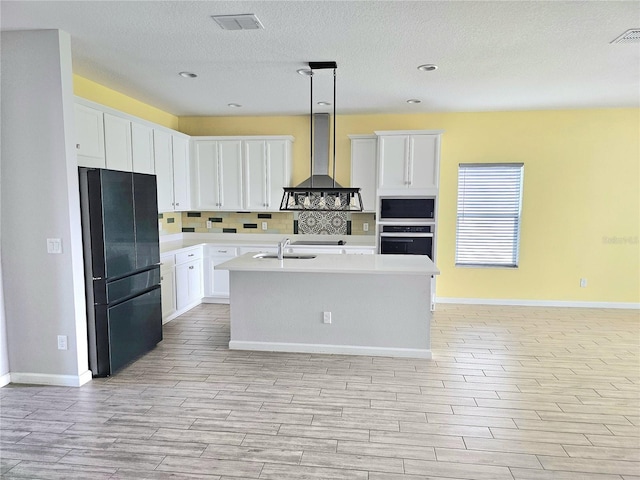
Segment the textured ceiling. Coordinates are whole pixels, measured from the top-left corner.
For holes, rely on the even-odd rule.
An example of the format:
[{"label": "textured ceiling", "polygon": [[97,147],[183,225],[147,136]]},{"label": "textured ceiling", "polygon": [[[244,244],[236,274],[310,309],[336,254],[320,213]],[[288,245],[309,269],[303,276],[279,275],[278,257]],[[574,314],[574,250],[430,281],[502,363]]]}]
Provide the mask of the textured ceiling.
[{"label": "textured ceiling", "polygon": [[[71,35],[75,73],[176,115],[281,115],[309,113],[309,79],[295,73],[310,61],[337,61],[337,113],[388,113],[559,109],[640,106],[640,43],[609,44],[627,29],[640,27],[640,1],[627,1],[199,1],[2,1],[0,5],[1,30],[62,29]],[[262,22],[265,30],[224,31],[209,17],[213,14],[255,13]],[[316,77],[316,100],[330,99],[329,78],[324,71]],[[440,66],[435,72],[419,72],[416,67],[429,62]],[[180,70],[198,73],[196,80],[178,77]],[[406,103],[410,97],[423,101],[415,106]],[[231,102],[243,105],[239,110],[228,107]]]}]

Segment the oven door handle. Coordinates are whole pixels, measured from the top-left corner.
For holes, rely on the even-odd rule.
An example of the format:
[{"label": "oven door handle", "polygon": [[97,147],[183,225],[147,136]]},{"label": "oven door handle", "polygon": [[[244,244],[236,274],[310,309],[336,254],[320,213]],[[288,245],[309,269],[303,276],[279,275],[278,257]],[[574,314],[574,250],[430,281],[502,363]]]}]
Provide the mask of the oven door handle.
[{"label": "oven door handle", "polygon": [[387,238],[389,237],[406,238],[410,237],[415,238],[424,238],[433,237],[433,233],[398,233],[384,232],[379,234],[381,238],[383,237]]}]

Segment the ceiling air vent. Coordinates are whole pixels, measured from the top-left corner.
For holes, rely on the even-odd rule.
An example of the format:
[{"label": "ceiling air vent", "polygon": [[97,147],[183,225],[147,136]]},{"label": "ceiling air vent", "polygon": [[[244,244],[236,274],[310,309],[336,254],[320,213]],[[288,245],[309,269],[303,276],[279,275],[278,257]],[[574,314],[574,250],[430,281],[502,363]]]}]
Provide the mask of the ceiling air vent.
[{"label": "ceiling air vent", "polygon": [[227,30],[245,30],[264,29],[263,25],[257,17],[253,14],[239,14],[235,15],[213,15],[212,17],[221,28]]},{"label": "ceiling air vent", "polygon": [[611,44],[626,43],[636,43],[640,42],[640,28],[638,29],[632,29],[628,30],[614,40],[610,42]]}]

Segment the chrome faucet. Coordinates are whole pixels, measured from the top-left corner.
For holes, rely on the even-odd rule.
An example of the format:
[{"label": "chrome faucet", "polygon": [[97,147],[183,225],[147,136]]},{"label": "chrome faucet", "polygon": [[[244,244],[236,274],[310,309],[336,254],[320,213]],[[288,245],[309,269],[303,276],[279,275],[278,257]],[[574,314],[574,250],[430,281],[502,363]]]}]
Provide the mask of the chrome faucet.
[{"label": "chrome faucet", "polygon": [[289,238],[285,238],[280,242],[278,244],[278,251],[277,255],[279,260],[283,260],[284,256],[284,250],[291,242]]}]

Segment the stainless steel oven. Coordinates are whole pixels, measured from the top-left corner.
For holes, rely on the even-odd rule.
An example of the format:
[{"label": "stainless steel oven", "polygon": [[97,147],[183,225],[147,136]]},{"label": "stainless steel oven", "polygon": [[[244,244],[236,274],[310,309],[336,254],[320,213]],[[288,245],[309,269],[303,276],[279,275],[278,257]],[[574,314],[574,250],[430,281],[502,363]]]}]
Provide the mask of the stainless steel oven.
[{"label": "stainless steel oven", "polygon": [[426,255],[433,260],[434,234],[433,225],[381,225],[379,242],[381,254],[393,254]]}]

